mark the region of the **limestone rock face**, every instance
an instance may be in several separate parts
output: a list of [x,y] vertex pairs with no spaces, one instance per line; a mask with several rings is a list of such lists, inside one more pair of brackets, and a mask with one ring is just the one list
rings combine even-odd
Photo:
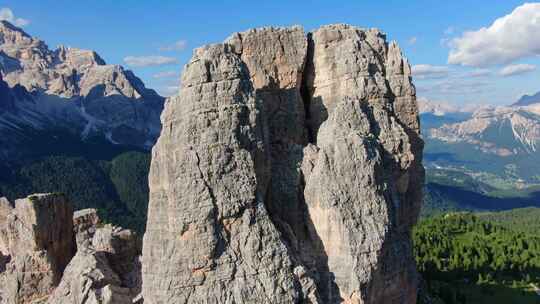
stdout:
[[80,210],[73,215],[71,204],[61,194],[34,194],[25,199],[16,200],[14,206],[4,198],[0,198],[0,303],[5,304],[45,303],[64,304],[116,304],[131,303],[141,290],[141,268],[140,257],[141,245],[139,239],[132,231],[109,225],[100,225],[100,220],[95,209]]
[[75,212],[72,220],[77,241],[77,253],[70,262],[63,274],[62,279],[48,299],[47,303],[54,304],[66,304],[70,303],[83,304],[116,304],[131,303],[141,290],[141,270],[140,259],[141,245],[139,239],[132,231],[111,225],[101,225],[101,221],[95,209],[86,209]]
[[84,250],[79,250],[65,271],[63,279],[47,302],[51,304],[83,303],[88,304],[111,304],[116,303],[120,304],[127,303],[131,303],[131,298],[127,289],[120,287],[121,281],[117,274],[112,270],[104,252],[97,252]]
[[73,209],[63,195],[51,194],[35,194],[24,199],[16,200],[15,205],[12,209],[3,201],[0,213],[5,214],[5,210],[10,212],[5,216],[0,216],[0,250],[3,256],[8,256],[8,261],[0,275],[3,303],[29,303],[39,299],[46,298],[58,283],[66,266],[75,253],[72,219]]
[[330,25],[306,35],[300,27],[284,28],[265,28],[234,34],[223,43],[197,49],[184,70],[180,92],[168,102],[162,115],[163,129],[154,149],[150,174],[150,203],[143,249],[143,295],[145,303],[416,303],[417,277],[411,247],[410,230],[418,215],[424,174],[421,162],[422,142],[419,135],[418,111],[408,63],[395,43],[387,43],[385,35],[377,30],[366,30],[344,25]]
[[320,238],[319,261],[327,270],[321,272],[327,296],[326,301],[333,303],[342,300],[354,303],[415,303],[416,275],[409,236],[411,225],[415,222],[420,208],[423,171],[421,160],[422,142],[418,135],[419,129],[414,87],[411,82],[409,66],[395,43],[387,45],[383,34],[377,30],[362,31],[346,25],[335,25],[321,28],[312,34],[313,49],[308,86],[311,97],[311,127],[316,137],[317,153],[304,160],[312,163],[305,166],[306,185],[304,191],[308,216],[313,224],[313,238]]
[[141,246],[138,238],[132,231],[109,225],[100,225],[100,220],[95,209],[84,209],[76,212],[73,218],[77,241],[77,252],[65,270],[60,282],[48,299],[47,303],[54,304],[66,304],[70,303],[83,304],[118,304],[131,303],[141,290],[141,275],[140,254]]

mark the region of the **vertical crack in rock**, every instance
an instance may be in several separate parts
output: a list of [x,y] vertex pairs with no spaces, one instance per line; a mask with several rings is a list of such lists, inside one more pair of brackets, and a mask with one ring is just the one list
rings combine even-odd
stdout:
[[313,56],[314,44],[312,37],[312,33],[307,33],[306,37],[307,41],[307,46],[306,59],[304,65],[300,90],[304,106],[305,118],[306,119],[305,124],[308,139],[308,143],[315,143],[316,138],[316,134],[314,134],[314,131],[311,126],[311,120],[310,105],[312,101],[312,93],[310,88],[312,88],[312,83],[314,76]]
[[[365,303],[415,303],[417,278],[411,247],[410,230],[420,209],[423,172],[421,161],[422,143],[419,136],[418,111],[408,63],[395,43],[388,44],[384,34],[375,29],[365,30],[346,25],[329,25],[306,35],[300,27],[256,29],[234,34],[223,43],[197,49],[192,60],[184,69],[181,92],[167,103],[162,117],[163,131],[154,149],[150,177],[150,206],[143,251],[143,293],[146,303]],[[194,159],[190,149],[197,151]]]

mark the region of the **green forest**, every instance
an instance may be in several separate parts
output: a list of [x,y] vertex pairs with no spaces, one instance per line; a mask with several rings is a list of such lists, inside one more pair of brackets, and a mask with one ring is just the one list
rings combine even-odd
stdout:
[[147,204],[148,200],[148,184],[147,180],[151,155],[147,152],[127,151],[108,158],[105,157],[98,159],[81,156],[57,155],[39,158],[14,166],[0,170],[0,197],[4,196],[12,201],[34,193],[45,193],[60,192],[66,194],[73,204],[76,210],[87,208],[97,208],[103,220],[112,223],[141,232],[145,230]]
[[[520,223],[517,219],[524,212],[539,214],[538,209],[529,208],[524,211],[519,209],[497,213],[449,213],[424,219],[415,227],[413,236],[414,250],[418,268],[424,280],[425,289],[435,299],[435,303],[451,304],[456,303],[540,303],[540,296],[535,293],[535,286],[540,286],[540,239],[527,222]],[[538,217],[535,225],[538,227]],[[418,300],[422,304],[422,297]]]

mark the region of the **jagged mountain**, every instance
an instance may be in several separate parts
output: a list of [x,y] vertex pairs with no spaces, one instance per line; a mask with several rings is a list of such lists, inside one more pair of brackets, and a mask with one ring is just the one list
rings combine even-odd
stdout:
[[430,113],[436,116],[442,116],[446,115],[450,113],[457,113],[462,112],[458,108],[448,103],[442,102],[434,102],[429,100],[425,98],[418,98],[417,102],[418,102],[419,113],[422,114]]
[[518,101],[511,105],[514,106],[526,106],[537,103],[540,103],[540,92],[535,93],[537,94],[529,95],[525,95],[521,97]]
[[421,124],[424,134],[430,129],[440,127],[445,124],[456,123],[470,118],[470,112],[465,109],[457,107],[445,102],[436,102],[423,98],[418,98],[418,105],[420,117],[422,124]]
[[37,136],[58,137],[58,130],[74,134],[83,140],[95,137],[103,138],[113,144],[127,145],[148,149],[153,145],[160,131],[159,117],[165,100],[154,91],[145,87],[141,80],[130,71],[118,65],[107,65],[103,59],[93,51],[68,48],[61,46],[51,51],[44,42],[27,34],[22,30],[5,21],[0,21],[0,69],[2,77],[0,81],[0,94],[3,98],[0,102],[0,159],[11,160],[31,155],[34,148],[28,144]]
[[461,121],[445,123],[429,128],[424,128],[424,135],[426,139],[426,166],[430,168],[449,168],[457,169],[497,188],[509,188],[517,186],[525,186],[540,183],[540,176],[538,172],[540,168],[540,105],[533,104],[528,106],[518,107],[500,107],[482,108],[472,113],[469,118]]
[[484,153],[495,154],[504,157],[506,156],[535,153],[540,139],[540,114],[536,108],[527,107],[523,108],[497,107],[475,111],[471,118],[465,121],[452,124],[448,124],[436,129],[432,129],[429,135],[433,138],[450,143],[464,142],[476,146],[476,149]]

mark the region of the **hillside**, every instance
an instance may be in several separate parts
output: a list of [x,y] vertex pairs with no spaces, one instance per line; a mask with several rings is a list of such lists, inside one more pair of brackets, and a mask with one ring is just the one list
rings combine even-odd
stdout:
[[538,186],[533,186],[521,188],[501,189],[493,186],[484,182],[479,178],[466,171],[442,169],[428,169],[426,172],[426,184],[424,190],[424,201],[422,209],[422,216],[426,217],[443,213],[450,211],[474,211],[479,212],[508,210],[516,208],[533,207],[540,207],[540,190]]
[[[450,213],[423,220],[416,226],[413,234],[414,248],[418,268],[424,279],[429,293],[447,304],[458,303],[496,304],[501,303],[538,303],[539,299],[530,284],[540,283],[540,238],[534,233],[524,233],[527,223],[514,222],[510,224],[504,217],[493,213],[489,219],[468,213]],[[493,222],[494,217],[499,219]]]
[[[99,145],[95,144],[91,146],[81,144],[73,146],[81,149],[88,148],[92,149],[82,153],[60,153],[44,156],[21,163],[0,168],[0,197],[4,196],[11,200],[29,195],[33,193],[64,193],[73,203],[76,210],[87,208],[97,208],[105,221],[121,225],[142,232],[145,226],[148,195],[148,183],[147,179],[150,160],[150,156],[148,152],[125,149],[121,150],[118,146],[103,143]],[[102,153],[92,153],[98,150]]]
[[506,211],[477,213],[477,215],[480,219],[503,226],[505,228],[532,234],[537,234],[540,229],[540,208],[532,207],[527,208],[520,208]]

